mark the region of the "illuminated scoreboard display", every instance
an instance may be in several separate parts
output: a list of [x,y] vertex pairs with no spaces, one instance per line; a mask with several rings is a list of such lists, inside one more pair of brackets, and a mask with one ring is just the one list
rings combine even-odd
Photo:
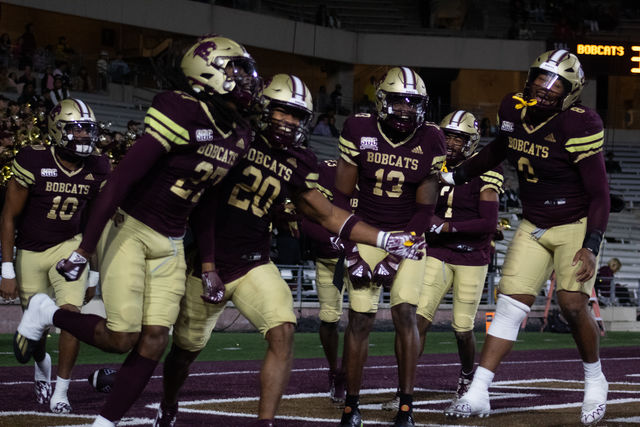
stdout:
[[640,41],[638,42],[619,42],[613,43],[593,42],[575,43],[569,46],[569,50],[578,56],[587,75],[599,74],[640,76]]

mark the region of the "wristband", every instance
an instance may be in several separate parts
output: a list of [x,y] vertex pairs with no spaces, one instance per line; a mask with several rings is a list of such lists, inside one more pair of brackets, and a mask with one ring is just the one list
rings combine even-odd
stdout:
[[89,271],[88,280],[88,286],[86,287],[94,287],[98,285],[99,281],[99,272],[91,270]]
[[355,226],[361,219],[354,214],[351,214],[345,221],[340,228],[339,233],[338,232],[339,237],[345,240],[349,240],[351,232]]
[[[582,247],[590,250],[596,257],[599,253],[599,250],[602,242],[603,234],[600,230],[593,230],[588,232],[585,237],[583,242]],[[3,265],[4,268],[4,262]]]
[[1,277],[5,279],[15,279],[16,277],[13,262],[2,262],[1,273]]
[[384,249],[388,239],[390,233],[382,231],[380,231],[377,236],[376,247]]

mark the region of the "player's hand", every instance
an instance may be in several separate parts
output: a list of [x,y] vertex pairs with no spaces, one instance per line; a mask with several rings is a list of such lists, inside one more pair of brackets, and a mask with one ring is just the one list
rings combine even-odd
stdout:
[[361,257],[355,244],[349,244],[346,249],[345,260],[350,280],[354,289],[361,289],[369,286],[372,278],[370,267]]
[[96,287],[94,286],[90,286],[92,287],[87,287],[85,291],[84,302],[84,304],[86,304],[90,302],[95,296],[96,292]]
[[406,258],[414,260],[420,260],[424,255],[422,249],[426,249],[426,243],[423,235],[419,236],[414,232],[387,232],[383,238],[381,247],[391,254],[396,255],[402,258]]
[[576,253],[573,259],[572,266],[574,266],[580,263],[580,267],[578,269],[576,273],[576,280],[581,283],[586,282],[592,278],[595,273],[596,265],[596,257],[589,249],[585,248],[580,248]]
[[390,254],[381,261],[374,268],[372,281],[378,286],[382,286],[386,290],[390,290],[401,261],[400,257]]
[[202,279],[203,293],[201,297],[206,303],[217,304],[223,301],[225,294],[225,286],[223,282],[219,276],[215,271],[207,271],[202,273]]
[[87,267],[88,259],[76,251],[73,251],[69,257],[65,259],[59,261],[56,266],[56,270],[64,277],[66,281],[74,281],[78,279],[81,275],[86,267]]
[[3,278],[0,282],[0,296],[7,300],[12,300],[18,297],[18,291],[17,282],[15,278],[10,279],[8,278]]

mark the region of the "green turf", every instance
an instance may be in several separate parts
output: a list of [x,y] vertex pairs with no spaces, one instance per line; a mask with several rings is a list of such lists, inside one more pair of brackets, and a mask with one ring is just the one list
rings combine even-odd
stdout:
[[[225,332],[215,334],[198,359],[204,361],[237,360],[262,360],[267,344],[259,333],[237,333]],[[519,336],[514,350],[526,350],[572,348],[575,346],[570,334],[523,332]],[[317,333],[297,333],[295,337],[295,358],[319,358],[324,357]],[[425,353],[457,353],[453,332],[433,332],[428,334]],[[125,356],[105,353],[87,345],[82,345],[77,364],[96,364],[121,363]],[[370,337],[370,349],[369,354],[374,356],[393,355],[393,332],[373,332]],[[640,332],[610,332],[601,339],[601,347],[640,346]],[[0,333],[0,366],[18,366],[12,352],[12,335]],[[50,339],[48,346],[55,364],[57,360],[56,344],[58,336],[54,334]],[[475,333],[479,349],[484,339],[484,333]]]

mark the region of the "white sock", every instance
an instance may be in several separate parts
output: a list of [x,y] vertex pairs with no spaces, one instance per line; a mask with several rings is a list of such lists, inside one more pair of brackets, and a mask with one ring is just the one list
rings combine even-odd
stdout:
[[102,416],[98,416],[94,421],[92,425],[92,427],[115,427],[115,423],[107,419]]
[[479,392],[483,394],[488,393],[488,389],[495,375],[495,373],[479,365],[475,372],[473,380],[469,388],[468,393],[477,393]]
[[45,381],[49,382],[51,377],[51,359],[49,354],[45,352],[45,356],[41,362],[35,362],[35,372],[34,377],[35,381]]
[[55,388],[51,401],[54,402],[64,401],[68,402],[67,393],[70,382],[70,379],[64,379],[57,376]]
[[583,362],[584,369],[585,375],[585,381],[594,380],[598,380],[603,375],[601,367],[601,363],[599,359],[598,361],[593,363],[589,363]]

